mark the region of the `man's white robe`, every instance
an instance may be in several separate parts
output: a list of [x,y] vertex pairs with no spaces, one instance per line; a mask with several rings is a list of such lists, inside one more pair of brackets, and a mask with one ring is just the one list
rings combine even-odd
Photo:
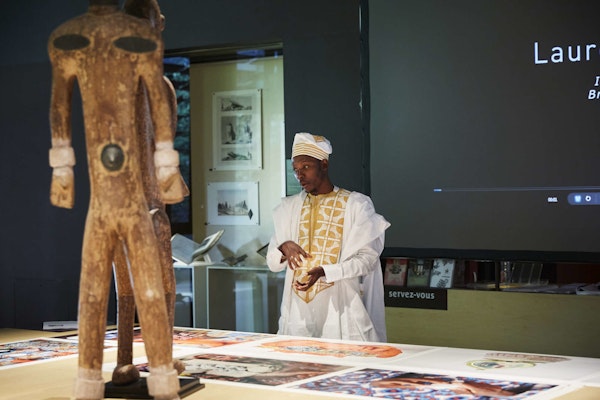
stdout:
[[383,283],[380,259],[380,255],[384,247],[384,232],[390,225],[382,216],[376,213],[371,198],[358,192],[351,192],[345,211],[343,230],[342,248],[338,263],[330,265],[322,265],[326,282],[334,282],[334,285],[318,293],[313,301],[306,303],[292,291],[293,273],[286,261],[281,262],[282,254],[277,247],[289,240],[298,243],[300,216],[303,202],[307,194],[303,191],[296,195],[284,198],[273,212],[275,232],[269,244],[267,262],[271,271],[278,272],[286,269],[286,274],[279,323],[279,334],[365,341],[383,342],[387,340],[385,322]]

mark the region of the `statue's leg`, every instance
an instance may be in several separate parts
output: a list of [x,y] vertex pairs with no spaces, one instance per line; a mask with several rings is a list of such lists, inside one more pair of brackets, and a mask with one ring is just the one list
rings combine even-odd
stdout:
[[[175,315],[176,284],[173,265],[171,242],[171,233],[170,222],[163,206],[153,213],[153,223],[158,242],[159,257],[161,266],[163,286],[165,293],[165,299],[170,327],[173,328],[174,324]],[[174,366],[178,373],[182,373],[185,369],[185,365],[179,360],[174,360]],[[172,344],[172,335],[171,337],[171,346]]]
[[161,268],[163,285],[165,293],[169,322],[172,327],[174,323],[174,311],[176,287],[173,266],[171,245],[170,238],[171,234],[170,223],[165,211],[162,209],[157,209],[152,216],[153,226],[158,242],[157,246]]
[[137,222],[131,224],[125,238],[127,245],[127,252],[130,262],[131,275],[133,279],[134,294],[150,371],[150,375],[147,379],[149,393],[157,400],[169,400],[178,399],[179,383],[177,371],[173,368],[172,349],[172,326],[169,320],[165,299],[165,295],[162,268],[159,258],[160,257],[151,220],[147,213],[139,216]]
[[117,365],[113,371],[112,378],[112,383],[116,385],[126,385],[138,381],[140,376],[138,369],[132,364],[133,356],[133,338],[135,318],[135,302],[129,272],[128,262],[123,243],[121,243],[115,248],[114,261],[114,272],[117,290],[117,320],[118,342]]
[[79,316],[78,320],[79,338],[79,353],[78,374],[75,384],[75,398],[79,400],[95,400],[104,398],[104,382],[101,371],[103,359],[104,344],[108,299],[112,274],[112,248],[116,238],[101,229],[90,212],[87,219],[84,236],[79,294]]

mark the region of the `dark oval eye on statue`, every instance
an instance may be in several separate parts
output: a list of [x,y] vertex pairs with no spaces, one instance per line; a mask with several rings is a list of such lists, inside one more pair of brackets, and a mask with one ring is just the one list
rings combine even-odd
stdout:
[[76,50],[81,49],[87,47],[90,43],[89,39],[82,35],[76,34],[68,34],[57,37],[53,40],[53,44],[55,48],[62,50]]
[[121,49],[127,51],[135,53],[141,53],[152,52],[156,50],[158,46],[156,42],[152,40],[140,37],[132,36],[128,36],[117,39],[113,42],[116,47]]

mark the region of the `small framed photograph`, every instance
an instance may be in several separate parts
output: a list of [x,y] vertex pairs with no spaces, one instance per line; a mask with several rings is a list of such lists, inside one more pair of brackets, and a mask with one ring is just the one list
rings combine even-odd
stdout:
[[258,182],[214,182],[208,183],[207,192],[207,224],[212,225],[259,225],[259,199]]
[[447,259],[437,258],[439,259],[434,259],[431,274],[430,287],[435,288],[451,288],[453,283],[453,279],[455,266],[455,259]]
[[428,287],[429,285],[432,266],[432,260],[428,259],[408,259],[407,280],[407,287]]
[[250,90],[226,91],[213,93],[213,170],[221,170],[262,169],[262,140],[261,89],[252,89]]
[[391,257],[384,259],[384,285],[395,286],[405,286],[406,282],[407,267],[408,263],[408,259],[402,258]]

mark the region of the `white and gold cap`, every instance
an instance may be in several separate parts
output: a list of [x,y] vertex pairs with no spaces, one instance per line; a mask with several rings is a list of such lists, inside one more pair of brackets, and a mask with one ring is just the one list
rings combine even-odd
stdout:
[[292,158],[293,158],[299,155],[306,155],[315,158],[319,160],[328,159],[330,154],[332,153],[332,147],[328,139],[322,136],[314,135],[304,132],[296,133],[292,148]]

